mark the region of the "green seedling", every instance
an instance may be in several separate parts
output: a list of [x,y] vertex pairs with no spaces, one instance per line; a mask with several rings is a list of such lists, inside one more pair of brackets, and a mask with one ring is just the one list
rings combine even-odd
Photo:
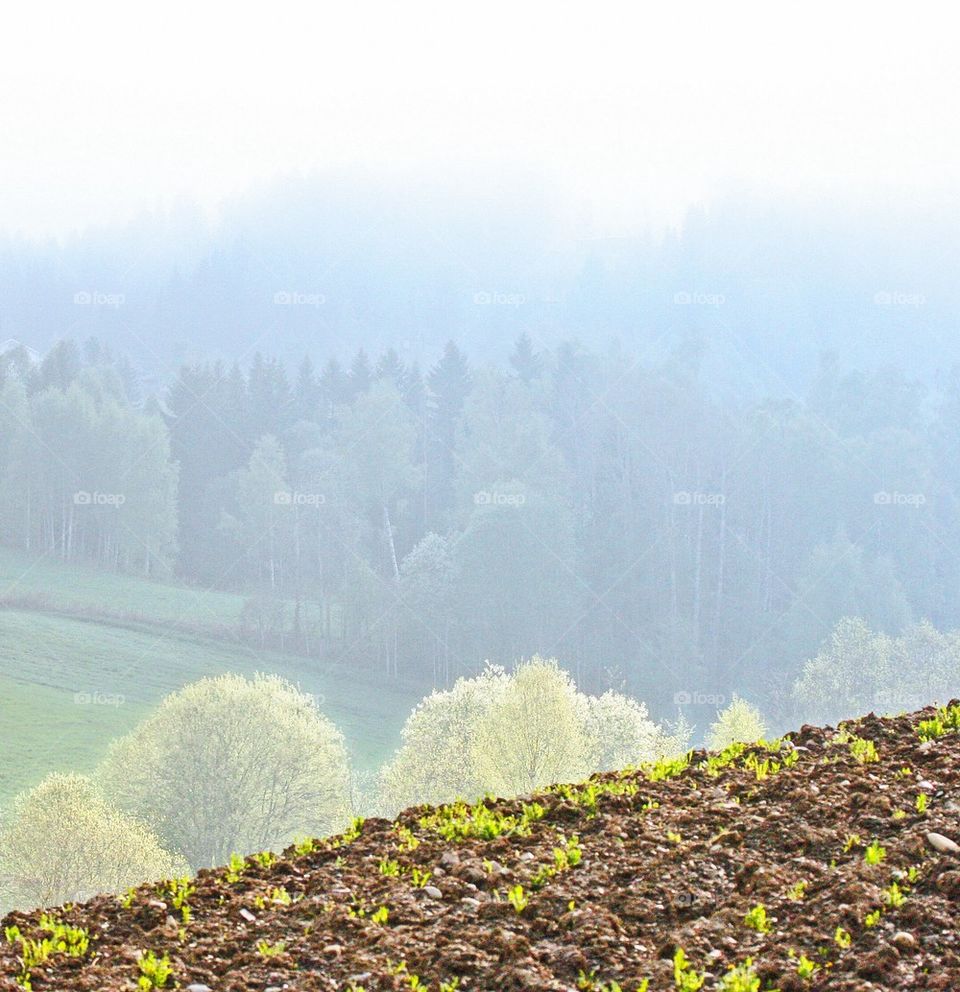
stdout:
[[751,958],[747,958],[741,965],[731,967],[719,984],[719,992],[760,992],[760,978],[756,975]]
[[872,841],[865,849],[864,856],[865,862],[869,865],[876,865],[881,863],[886,857],[886,849],[880,845],[878,841]]
[[148,990],[165,988],[173,974],[173,970],[170,964],[169,957],[166,953],[159,959],[153,951],[149,951],[139,957],[138,966],[139,970],[138,987],[142,990]]
[[745,916],[743,921],[745,926],[762,934],[768,933],[772,928],[768,919],[765,907],[760,903],[751,909]]
[[507,897],[517,914],[521,913],[525,910],[529,903],[529,899],[526,895],[522,886],[518,884],[512,887],[508,892]]
[[682,948],[678,947],[674,955],[673,962],[675,987],[678,992],[698,992],[704,984],[706,979],[706,973],[697,973],[687,958]]

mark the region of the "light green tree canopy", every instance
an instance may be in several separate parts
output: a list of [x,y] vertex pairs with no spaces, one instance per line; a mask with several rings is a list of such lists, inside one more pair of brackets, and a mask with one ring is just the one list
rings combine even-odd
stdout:
[[594,698],[582,693],[555,660],[536,656],[519,664],[511,675],[491,665],[479,677],[459,679],[451,690],[431,694],[414,710],[403,729],[403,744],[381,774],[383,801],[387,813],[418,802],[444,802],[460,797],[472,800],[488,791],[507,796],[525,793],[555,782],[580,780],[597,770],[636,764],[682,750],[686,744],[650,722],[644,705],[613,691]]
[[194,868],[223,863],[231,853],[282,847],[298,835],[326,835],[343,826],[348,818],[349,765],[342,735],[317,709],[313,699],[279,677],[258,675],[252,679],[230,674],[198,681],[163,699],[156,711],[128,736],[114,743],[98,774],[108,796],[121,807],[145,819],[171,849],[183,854]]
[[873,710],[884,713],[915,709],[935,701],[945,702],[957,694],[957,686],[960,682],[960,632],[940,633],[927,621],[912,625],[897,637],[874,632],[862,618],[845,617],[836,626],[815,657],[807,661],[793,688],[793,697],[801,719],[812,722],[828,722]]
[[751,743],[763,738],[766,733],[765,723],[759,710],[742,698],[735,695],[730,704],[718,714],[717,720],[712,724],[706,740],[707,748],[714,751],[720,751],[735,742]]
[[13,908],[27,909],[89,898],[99,892],[119,892],[138,883],[181,875],[188,869],[185,861],[164,851],[155,835],[140,821],[110,806],[86,776],[52,774],[31,790],[16,798],[0,833],[0,900],[4,911]]

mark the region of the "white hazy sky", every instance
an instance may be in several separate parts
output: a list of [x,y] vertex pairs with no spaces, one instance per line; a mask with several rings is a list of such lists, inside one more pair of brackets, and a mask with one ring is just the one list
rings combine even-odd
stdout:
[[578,3],[389,3],[222,5],[56,4],[35,0],[5,10],[0,28],[0,230],[62,234],[78,226],[115,221],[186,194],[210,208],[222,198],[279,175],[348,163],[375,169],[436,169],[448,164],[512,163],[541,170],[604,216],[668,215],[732,183],[748,188],[937,192],[956,189],[960,156],[960,71],[950,5],[858,3]]

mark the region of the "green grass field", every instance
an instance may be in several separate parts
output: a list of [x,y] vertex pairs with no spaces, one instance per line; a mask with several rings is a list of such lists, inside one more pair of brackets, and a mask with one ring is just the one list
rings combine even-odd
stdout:
[[0,548],[0,602],[39,598],[52,608],[70,611],[101,610],[116,614],[147,617],[159,623],[179,622],[231,626],[237,623],[244,601],[244,596],[225,592],[199,590],[179,585],[163,584],[134,576],[126,576],[77,565],[64,565],[55,559],[36,558],[5,548]]
[[[40,609],[0,606],[0,809],[17,792],[36,783],[47,772],[57,770],[91,771],[102,757],[110,740],[132,728],[165,694],[203,676],[230,671],[248,675],[258,671],[281,674],[318,698],[322,711],[342,729],[358,768],[373,769],[397,746],[402,722],[421,694],[416,690],[372,682],[345,670],[310,659],[254,650],[246,646],[184,632],[175,625],[188,617],[230,625],[239,613],[243,598],[225,593],[206,593],[47,562],[35,562],[0,550],[0,600],[44,598]],[[57,614],[56,610],[128,613],[141,619],[131,622]]]

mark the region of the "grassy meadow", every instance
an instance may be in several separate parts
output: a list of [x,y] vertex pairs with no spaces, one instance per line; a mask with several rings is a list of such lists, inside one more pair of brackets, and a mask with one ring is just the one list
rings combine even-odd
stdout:
[[395,748],[405,716],[421,695],[417,690],[377,685],[376,690],[354,674],[317,660],[255,650],[248,646],[202,635],[204,626],[231,627],[239,615],[244,598],[227,593],[206,592],[39,560],[0,550],[0,747],[5,760],[0,765],[0,809],[19,791],[36,783],[47,772],[57,770],[91,771],[98,763],[111,739],[131,729],[166,694],[198,678],[230,671],[249,675],[259,671],[280,674],[318,697],[322,711],[341,727],[358,768],[373,769]]

